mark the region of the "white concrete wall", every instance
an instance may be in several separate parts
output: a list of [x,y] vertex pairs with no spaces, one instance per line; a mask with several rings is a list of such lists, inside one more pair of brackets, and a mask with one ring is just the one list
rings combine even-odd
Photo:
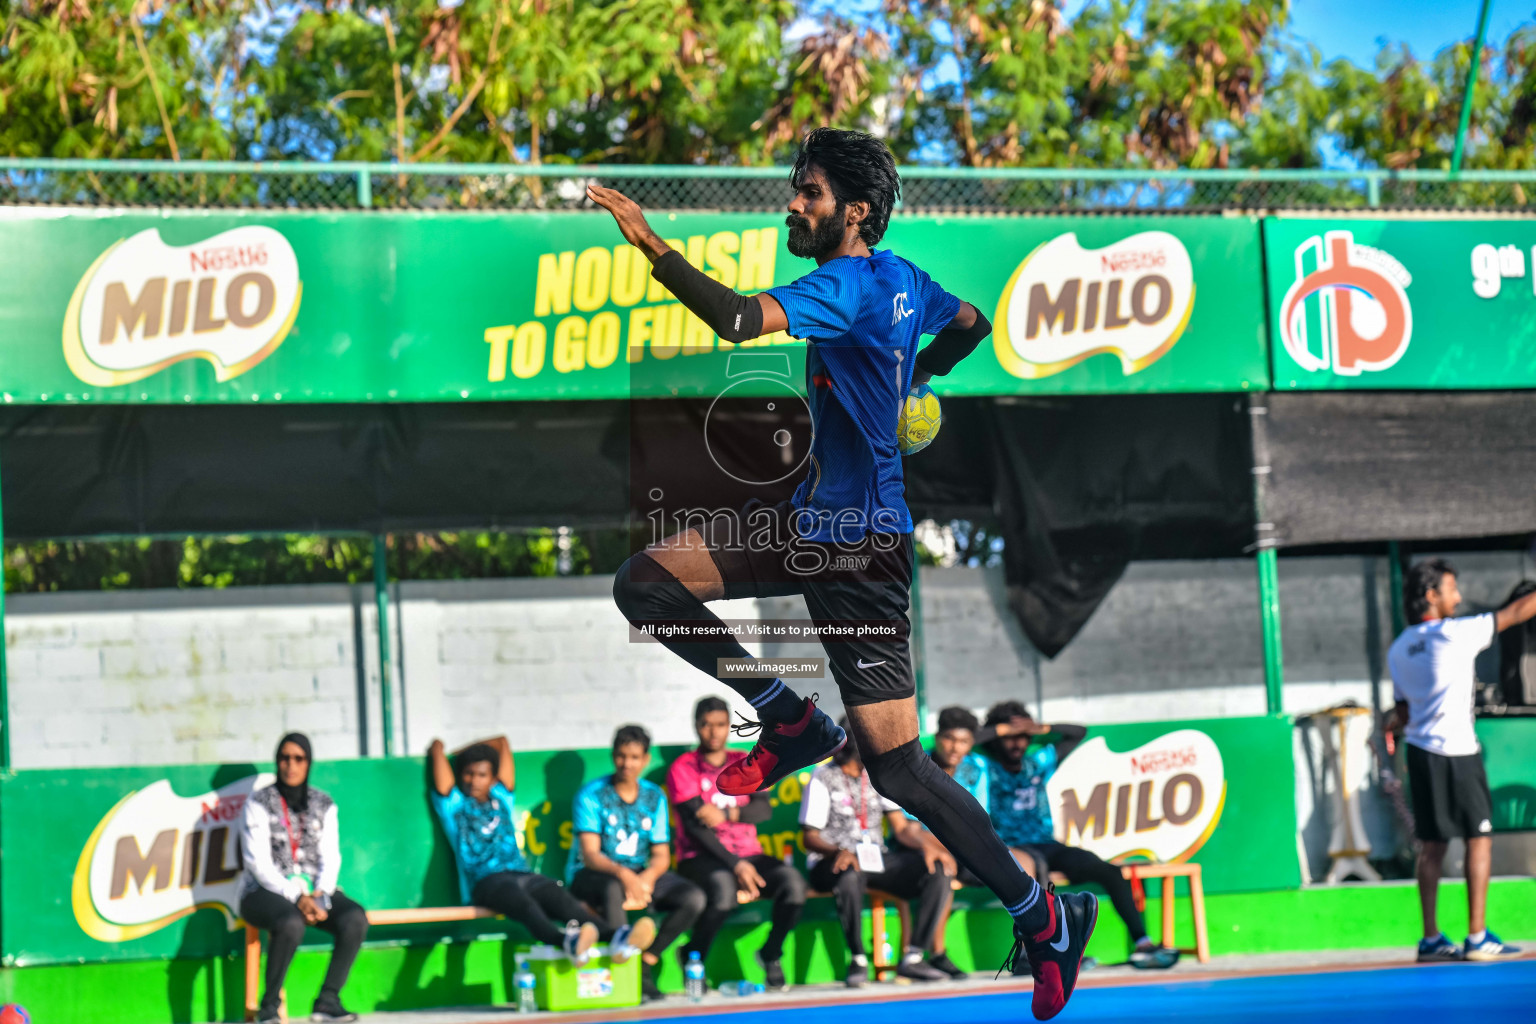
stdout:
[[[381,754],[375,605],[371,587],[312,586],[229,590],[14,595],[6,602],[13,760],[19,767],[265,760],[282,731],[301,729],[313,737],[320,758]],[[602,745],[623,722],[642,722],[661,743],[689,740],[691,704],[704,693],[730,694],[654,644],[635,644],[611,602],[609,577],[406,583],[390,589],[396,750],[420,751],[434,735],[454,744],[503,731],[520,748]],[[1255,576],[1252,561],[1134,563],[1067,650],[1051,661],[1035,653],[1006,606],[1000,570],[923,569],[921,587],[928,707],[959,703],[980,710],[1006,696],[1021,699],[1048,719],[1108,722],[1261,714],[1264,696]],[[1370,558],[1281,559],[1286,711],[1310,712],[1350,697],[1368,706],[1390,630],[1385,563]],[[1515,555],[1457,556],[1470,603],[1495,605],[1529,564]],[[717,609],[727,618],[803,618],[803,602],[794,598],[726,603]],[[831,679],[801,681],[834,715],[842,710]],[[759,653],[814,656],[816,648],[784,644]]]
[[[424,749],[432,737],[441,736],[451,746],[504,731],[515,750],[605,745],[618,725],[634,722],[644,725],[659,744],[692,741],[692,707],[699,697],[712,692],[731,699],[735,707],[750,714],[749,706],[656,643],[630,641],[628,626],[613,605],[611,576],[570,578],[406,583],[401,588],[408,738],[412,750]],[[754,601],[721,602],[714,609],[724,618],[756,618],[760,613]],[[747,645],[752,654],[762,653],[758,645]]]
[[[371,591],[342,585],[221,591],[154,591],[11,596],[7,601],[6,631],[13,763],[20,768],[268,760],[278,738],[288,730],[308,733],[320,758],[358,757],[365,749],[378,750],[375,617]],[[368,707],[375,735],[371,749],[359,738],[360,707]]]

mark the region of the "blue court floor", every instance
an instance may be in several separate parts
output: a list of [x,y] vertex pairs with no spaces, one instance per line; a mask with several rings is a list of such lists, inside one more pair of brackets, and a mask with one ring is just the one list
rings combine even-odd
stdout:
[[[1502,963],[1435,965],[1373,969],[1082,987],[1058,1019],[1062,1024],[1174,1022],[1272,1022],[1276,1024],[1314,1024],[1331,1021],[1367,1024],[1531,1024],[1536,1021],[1536,959]],[[760,1024],[789,1016],[795,1024],[995,1024],[1031,1021],[1028,992],[955,995],[793,1008],[743,1005],[739,1010],[717,1003],[673,1016],[646,1016],[647,1024]]]

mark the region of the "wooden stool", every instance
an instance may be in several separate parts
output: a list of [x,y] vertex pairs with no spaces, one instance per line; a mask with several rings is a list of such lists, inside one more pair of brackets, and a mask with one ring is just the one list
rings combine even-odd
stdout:
[[[1162,946],[1195,953],[1200,963],[1208,963],[1210,958],[1203,891],[1201,865],[1191,863],[1174,863],[1166,864],[1137,863],[1122,865],[1123,876],[1131,881],[1137,908],[1144,911],[1146,897],[1142,880],[1161,877],[1162,925]],[[1195,949],[1181,948],[1175,945],[1174,907],[1174,880],[1178,877],[1188,877],[1196,941]]]
[[[909,901],[884,892],[872,889],[867,892],[871,908],[872,940],[871,962],[874,968],[876,980],[883,980],[895,970],[905,950],[912,926]],[[884,956],[887,901],[893,904],[898,914],[899,928],[898,942],[891,945],[893,959],[888,961]]]

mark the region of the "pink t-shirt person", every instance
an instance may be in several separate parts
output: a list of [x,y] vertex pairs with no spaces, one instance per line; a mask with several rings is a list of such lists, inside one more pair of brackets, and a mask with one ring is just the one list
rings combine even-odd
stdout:
[[[667,791],[672,805],[680,815],[688,812],[680,808],[682,804],[697,797],[724,810],[746,807],[750,800],[749,796],[732,796],[720,793],[716,785],[718,777],[726,767],[747,757],[742,751],[728,751],[725,762],[718,766],[710,765],[697,749],[681,755],[670,766],[667,777]],[[713,828],[723,848],[739,857],[748,857],[763,854],[755,824],[725,821]],[[679,827],[674,835],[679,862],[696,856],[701,852],[683,828]]]

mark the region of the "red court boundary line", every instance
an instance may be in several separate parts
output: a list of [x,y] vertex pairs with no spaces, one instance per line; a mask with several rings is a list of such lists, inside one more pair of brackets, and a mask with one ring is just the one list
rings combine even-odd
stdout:
[[[789,999],[754,1005],[660,1005],[557,1015],[558,1024],[604,1024],[615,1022],[775,1012],[904,1001],[935,1001],[955,997],[1031,992],[1032,981],[1009,981],[982,986],[965,985],[936,991],[915,986],[890,986],[891,991],[870,992],[866,995]],[[1147,971],[1120,977],[1082,977],[1078,989],[1130,987],[1141,985],[1193,983],[1229,979],[1341,973],[1404,968],[1475,969],[1485,964],[1422,964],[1407,959],[1337,964],[1258,967],[1245,970]],[[1536,951],[1497,962],[1504,963],[1536,960]],[[507,1024],[499,1018],[484,1024]]]

